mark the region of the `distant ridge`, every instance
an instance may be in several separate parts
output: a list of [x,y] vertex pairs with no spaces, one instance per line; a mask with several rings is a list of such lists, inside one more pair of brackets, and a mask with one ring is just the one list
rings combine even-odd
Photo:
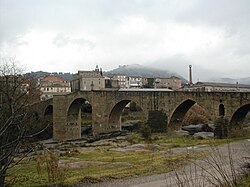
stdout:
[[123,74],[129,76],[139,76],[151,78],[161,77],[162,78],[168,78],[172,76],[175,76],[183,80],[184,83],[188,81],[187,80],[183,78],[183,77],[176,73],[171,72],[167,70],[162,70],[155,68],[148,67],[137,64],[133,64],[131,65],[127,65],[119,66],[118,68],[111,70],[106,73],[111,74]]
[[224,83],[235,84],[237,82],[240,84],[250,85],[250,77],[246,77],[246,78],[235,79],[229,78],[217,78],[209,80],[211,82],[220,83]]
[[37,78],[42,77],[49,75],[56,75],[61,77],[66,81],[71,81],[73,78],[73,74],[69,73],[65,73],[59,72],[60,73],[54,72],[53,73],[41,71],[35,71],[37,72],[32,72],[24,74],[27,76],[33,77],[37,79]]

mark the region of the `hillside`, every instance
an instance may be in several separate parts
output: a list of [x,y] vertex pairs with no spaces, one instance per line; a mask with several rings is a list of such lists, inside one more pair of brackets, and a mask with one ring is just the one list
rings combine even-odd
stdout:
[[37,79],[37,78],[42,77],[48,75],[57,75],[61,77],[65,80],[67,81],[71,81],[73,78],[73,74],[69,73],[65,73],[59,72],[60,73],[54,72],[52,73],[48,72],[39,71],[35,72],[32,72],[24,74],[27,76],[33,77]]
[[118,68],[111,70],[106,73],[111,74],[123,74],[129,76],[134,76],[151,77],[156,77],[167,78],[173,76],[179,77],[181,79],[185,82],[188,82],[183,77],[176,73],[168,71],[169,70],[162,70],[154,68],[152,68],[144,66],[137,64],[132,64],[134,65],[129,65],[119,66]]

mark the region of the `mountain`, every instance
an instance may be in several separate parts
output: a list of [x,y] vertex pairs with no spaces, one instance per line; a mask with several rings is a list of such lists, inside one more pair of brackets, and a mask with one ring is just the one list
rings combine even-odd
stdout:
[[61,77],[65,80],[67,81],[71,81],[73,78],[73,74],[69,73],[55,72],[49,73],[51,72],[36,71],[38,72],[32,72],[24,74],[27,76],[33,77],[37,79],[37,78],[46,76],[47,75],[57,75]]
[[174,76],[178,77],[184,81],[185,82],[187,82],[187,80],[183,78],[183,77],[176,73],[168,71],[169,70],[162,70],[154,68],[143,66],[138,64],[135,64],[131,65],[127,65],[119,66],[118,68],[111,70],[106,73],[111,74],[123,74],[129,76],[139,76],[151,78],[151,77],[155,77],[168,78],[172,76]]
[[246,77],[246,78],[235,79],[229,78],[219,78],[211,79],[210,82],[215,82],[226,83],[235,84],[237,81],[239,84],[243,84],[250,85],[250,77]]

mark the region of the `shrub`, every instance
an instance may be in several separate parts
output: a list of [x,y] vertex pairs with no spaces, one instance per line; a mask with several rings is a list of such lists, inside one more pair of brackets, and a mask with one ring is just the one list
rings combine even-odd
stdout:
[[146,124],[142,127],[141,132],[141,134],[143,138],[144,138],[146,142],[151,142],[152,140],[152,133],[150,127]]

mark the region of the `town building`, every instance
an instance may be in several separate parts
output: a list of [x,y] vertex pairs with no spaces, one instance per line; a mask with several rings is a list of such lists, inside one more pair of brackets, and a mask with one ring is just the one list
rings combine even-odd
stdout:
[[182,86],[182,80],[180,78],[173,76],[169,77],[171,78],[155,78],[154,85],[155,88],[167,88],[173,90],[177,90],[181,88]]
[[38,83],[40,90],[42,93],[40,97],[40,100],[46,100],[54,97],[52,96],[54,95],[58,95],[67,94],[71,92],[70,83],[64,80],[63,79],[62,77],[55,75],[49,75],[42,77],[38,79]]
[[119,87],[119,81],[113,78],[102,72],[102,69],[97,66],[99,65],[96,65],[96,67],[94,70],[90,71],[78,71],[78,73],[73,76],[73,80],[70,83],[72,92],[79,91],[101,90],[108,89],[118,89]]
[[[73,80],[70,83],[72,92],[79,91],[85,91],[96,90],[100,90],[105,89],[105,78],[102,73],[102,71],[103,70],[99,69],[98,64],[95,69],[96,70],[90,71],[78,71],[78,73],[73,76]],[[109,82],[107,78],[106,80],[106,85],[108,81]]]
[[190,85],[186,85],[180,90],[185,91],[189,91],[206,92],[250,92],[250,85],[239,84],[238,82],[234,84],[223,83],[205,82],[197,82],[196,84]]
[[119,89],[120,88],[119,84],[119,80],[115,79],[111,76],[110,75],[108,76],[104,76],[105,80],[105,89]]
[[116,74],[114,75],[113,75],[111,79],[114,81],[118,81],[118,87],[121,88],[126,88],[126,82],[127,76],[122,74]]
[[128,76],[126,80],[126,88],[142,88],[143,86],[143,78],[140,76]]

